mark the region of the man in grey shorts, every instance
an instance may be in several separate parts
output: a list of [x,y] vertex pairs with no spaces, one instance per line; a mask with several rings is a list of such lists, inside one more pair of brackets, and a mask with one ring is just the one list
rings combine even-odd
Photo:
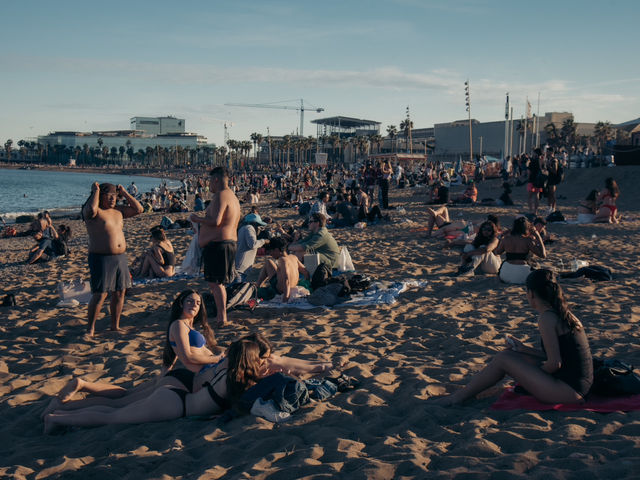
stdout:
[[[90,283],[92,294],[88,311],[88,336],[94,336],[96,319],[108,294],[111,293],[110,309],[111,319],[111,328],[114,332],[119,330],[119,323],[124,303],[125,290],[131,286],[131,282],[126,253],[126,244],[123,229],[123,219],[131,217],[144,212],[141,204],[120,185],[116,186],[112,184],[106,183],[100,185],[96,182],[92,186],[91,194],[82,208],[82,217],[86,225],[89,241],[89,266],[91,277]],[[127,206],[117,206],[116,201],[119,193],[127,202]]]

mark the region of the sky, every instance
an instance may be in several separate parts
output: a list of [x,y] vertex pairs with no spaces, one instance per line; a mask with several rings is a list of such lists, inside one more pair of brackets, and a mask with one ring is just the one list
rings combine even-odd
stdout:
[[400,125],[408,106],[415,129],[466,118],[464,82],[469,79],[472,117],[482,122],[504,120],[505,94],[509,92],[516,119],[525,114],[527,97],[534,112],[549,112],[572,112],[577,122],[609,121],[614,124],[640,117],[640,63],[637,59],[637,22],[640,18],[637,0],[581,1],[423,0],[354,0],[164,1],[3,1],[0,34],[0,141],[29,139],[58,130],[83,131],[129,129],[131,116],[173,116],[186,119],[186,130],[206,136],[210,143],[224,144],[224,124],[231,139],[248,140],[252,132],[275,135],[296,134],[299,128],[298,110],[234,107],[226,103],[270,104],[296,108],[303,98],[306,107],[304,135],[316,135],[315,119],[339,115],[379,121],[383,135],[388,125]]

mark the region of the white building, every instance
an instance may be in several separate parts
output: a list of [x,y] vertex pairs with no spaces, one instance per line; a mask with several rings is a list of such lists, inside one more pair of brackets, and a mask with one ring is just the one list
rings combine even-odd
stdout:
[[131,117],[132,130],[96,131],[90,132],[56,131],[43,136],[38,136],[38,143],[52,147],[58,145],[73,148],[78,147],[82,148],[86,145],[91,148],[101,146],[109,149],[122,147],[131,148],[135,151],[144,150],[148,147],[161,147],[166,148],[177,147],[193,149],[207,145],[206,137],[193,133],[185,133],[185,120],[169,116],[167,117]]
[[181,133],[185,133],[185,120],[170,116],[165,117],[134,117],[130,119],[131,130],[141,131],[150,135],[159,135]]

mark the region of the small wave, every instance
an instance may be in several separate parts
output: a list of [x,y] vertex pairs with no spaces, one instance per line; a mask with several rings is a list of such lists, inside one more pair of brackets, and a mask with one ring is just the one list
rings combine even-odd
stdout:
[[[48,210],[52,218],[62,218],[71,216],[76,215],[80,215],[80,210],[81,206],[79,205],[75,207],[71,207],[57,208]],[[38,213],[39,213],[45,210],[32,210],[30,211],[26,211],[8,212],[0,214],[0,216],[7,224],[11,224],[15,223],[17,217],[29,215],[30,216],[36,217]]]

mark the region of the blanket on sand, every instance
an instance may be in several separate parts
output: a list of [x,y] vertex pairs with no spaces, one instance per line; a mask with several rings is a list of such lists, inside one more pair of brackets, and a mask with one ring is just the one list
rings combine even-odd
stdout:
[[541,402],[530,395],[519,394],[514,392],[514,387],[508,387],[490,408],[497,410],[514,410],[518,409],[540,411],[550,410],[561,411],[570,411],[585,410],[604,413],[620,411],[631,411],[640,410],[640,395],[634,395],[619,397],[602,397],[594,395],[588,395],[585,402],[581,404],[549,404]]

